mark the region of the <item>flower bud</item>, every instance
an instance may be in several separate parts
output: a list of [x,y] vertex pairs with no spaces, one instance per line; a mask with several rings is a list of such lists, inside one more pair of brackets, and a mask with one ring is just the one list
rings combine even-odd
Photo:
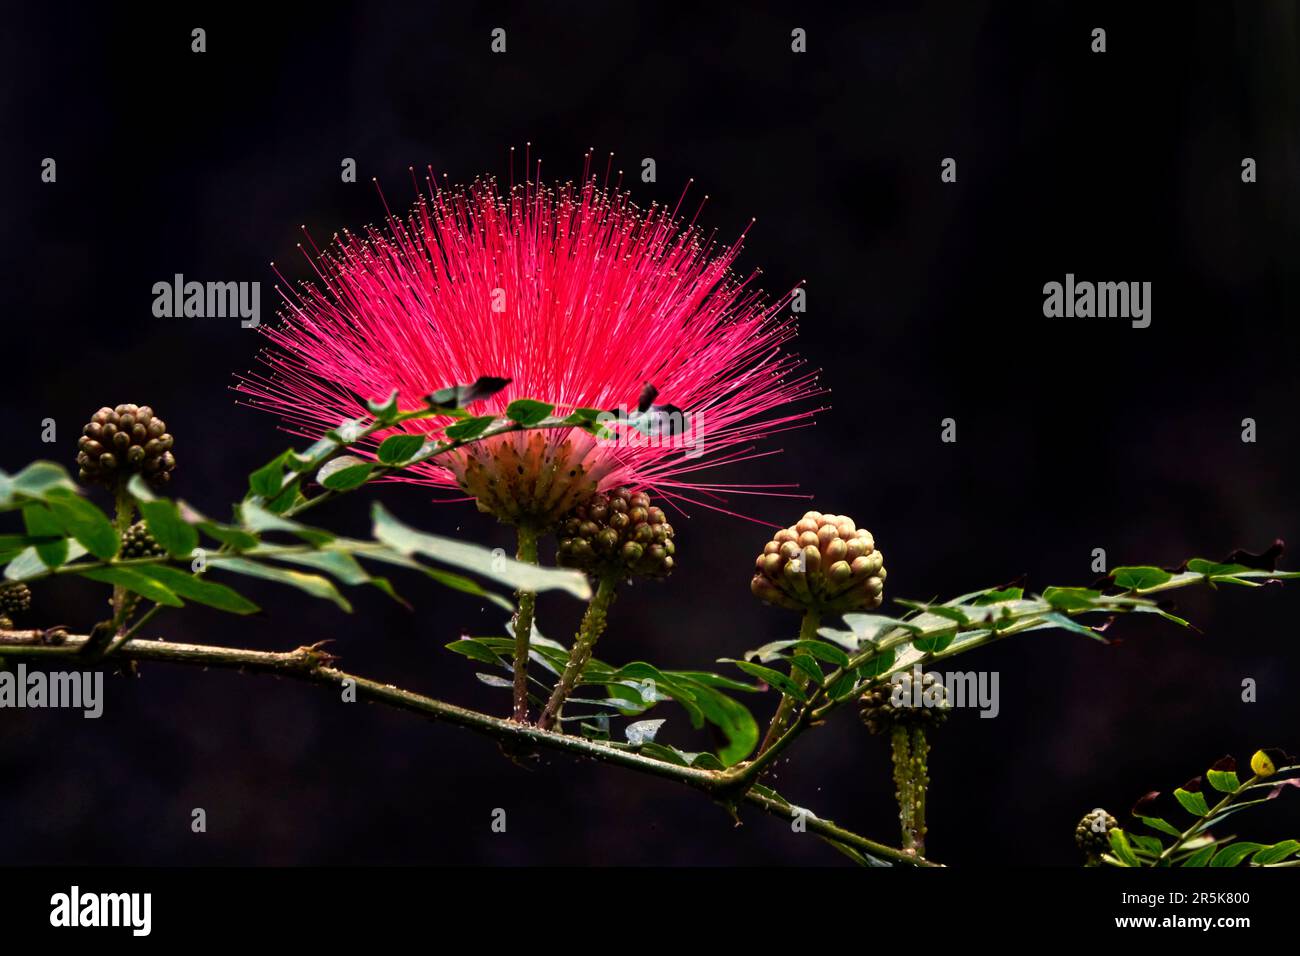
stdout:
[[918,683],[913,672],[904,671],[893,675],[889,681],[865,692],[860,699],[860,717],[871,733],[887,735],[898,724],[937,726],[945,721],[951,708],[946,689],[934,673],[923,673]]
[[112,487],[124,482],[133,474],[143,474],[154,487],[161,487],[169,481],[176,462],[172,453],[173,439],[162,419],[156,417],[149,406],[122,404],[113,408],[103,407],[96,412],[89,423],[84,426],[78,445],[77,463],[81,481],[99,483]]
[[0,612],[9,617],[13,617],[30,609],[31,603],[31,593],[29,587],[23,582],[11,582],[0,585]]
[[[651,506],[647,495],[621,488],[608,493],[598,493],[588,502],[577,505],[560,526],[557,562],[563,566],[579,568],[593,575],[611,574],[662,577],[670,573],[674,565],[675,546],[672,528],[661,509]],[[769,557],[780,559],[778,555],[760,555],[759,562]]]
[[1276,765],[1269,755],[1264,750],[1260,750],[1253,755],[1250,762],[1252,772],[1259,778],[1266,778],[1271,776],[1276,773]]
[[1117,824],[1117,820],[1103,808],[1096,808],[1082,818],[1076,826],[1075,841],[1078,847],[1089,857],[1095,857],[1110,849],[1109,833]]
[[120,557],[126,560],[166,556],[166,551],[150,533],[144,520],[133,524],[123,533],[120,553]]
[[765,545],[755,565],[755,575],[750,590],[761,600],[794,610],[845,611],[876,608],[881,605],[885,575],[882,555],[874,549],[874,538],[846,516],[809,511],[794,525],[777,531]]

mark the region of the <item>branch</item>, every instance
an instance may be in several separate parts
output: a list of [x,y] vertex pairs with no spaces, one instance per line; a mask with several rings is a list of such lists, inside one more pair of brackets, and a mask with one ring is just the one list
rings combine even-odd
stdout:
[[[1074,624],[1074,619],[1087,614],[1106,613],[1112,617],[1133,612],[1152,612],[1186,626],[1191,625],[1157,607],[1148,595],[1204,583],[1213,588],[1219,583],[1255,586],[1300,577],[1300,573],[1221,565],[1198,571],[1164,572],[1157,568],[1146,569],[1166,578],[1144,587],[1131,587],[1114,596],[1093,591],[1077,598],[1077,606],[1056,606],[1043,599],[1015,601],[1016,609],[1000,609],[997,604],[981,608],[963,604],[978,591],[938,607],[941,612],[962,611],[963,621],[932,613],[935,606],[906,603],[934,618],[926,627],[916,626],[917,619],[881,630],[842,666],[830,673],[799,708],[786,707],[794,702],[784,695],[777,716],[786,718],[783,732],[776,718],[755,758],[732,768],[741,791],[755,784],[769,764],[811,727],[823,724],[831,712],[891,679],[893,674],[917,666],[926,666],[1020,633],[1051,627],[1099,631]],[[924,651],[912,659],[896,662],[874,675],[856,680],[850,689],[831,698],[827,691],[885,652],[911,649],[919,639],[935,639],[947,635],[952,642],[940,649]],[[809,639],[818,633],[814,626],[812,635],[801,632],[800,639]],[[967,617],[967,612],[988,615],[977,618]],[[1085,589],[1054,589],[1080,592]]]
[[817,818],[811,811],[795,807],[751,790],[745,793],[745,801],[768,812],[792,821],[801,816],[807,829],[825,838],[832,843],[844,845],[872,856],[885,858],[897,863],[922,867],[940,867],[936,863],[906,851],[884,846],[838,826],[832,821]]
[[[331,665],[335,658],[318,644],[277,652],[131,638],[122,644],[113,655],[117,660],[182,664],[250,671],[340,687],[349,681],[359,697],[465,728],[516,746],[527,744],[590,759],[682,783],[731,806],[738,798],[771,814],[792,820],[802,815],[806,828],[826,839],[872,856],[905,865],[934,866],[938,864],[871,840],[765,794],[748,789],[743,766],[720,772],[679,766],[601,742],[554,732],[485,714],[343,671]],[[57,628],[48,630],[0,630],[0,656],[45,662],[76,659],[88,637],[84,635],[69,635]]]
[[[899,627],[886,627],[849,659],[848,664],[830,673],[819,687],[814,689],[803,709],[810,718],[793,724],[794,736],[823,722],[832,711],[858,698],[868,690],[887,682],[893,674],[919,665],[925,666],[1019,634],[1039,629],[1058,628],[1098,632],[1073,623],[1076,618],[1090,614],[1106,614],[1112,617],[1135,612],[1152,612],[1187,627],[1192,626],[1158,607],[1148,596],[1204,583],[1213,588],[1221,582],[1254,587],[1300,577],[1300,573],[1251,569],[1226,569],[1208,573],[1189,571],[1166,573],[1167,580],[1145,587],[1133,587],[1113,596],[1090,591],[1095,597],[1080,597],[1077,605],[1054,605],[1043,598],[1015,601],[1016,609],[999,610],[999,605],[976,607],[951,601],[944,605],[910,605],[924,612],[945,611],[980,612],[988,616],[970,618],[960,623],[949,617],[936,618],[923,627],[914,626],[926,613]],[[913,659],[894,663],[877,674],[857,681],[851,689],[830,700],[825,692],[842,678],[890,650],[905,651],[921,639],[935,639],[946,635],[953,641],[945,647],[921,653]],[[794,740],[777,740],[784,747]],[[1085,589],[1047,589],[1061,591],[1079,591]]]

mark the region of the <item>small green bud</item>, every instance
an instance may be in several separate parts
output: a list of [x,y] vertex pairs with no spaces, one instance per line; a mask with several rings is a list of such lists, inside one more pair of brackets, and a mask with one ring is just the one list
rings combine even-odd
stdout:
[[31,606],[31,591],[25,583],[19,582],[0,583],[0,612],[8,617],[12,617],[27,611]]
[[607,493],[599,493],[590,501],[576,506],[570,516],[562,522],[557,560],[561,565],[579,568],[595,575],[607,573],[667,576],[674,564],[673,528],[662,520],[664,514],[661,509],[650,506],[648,496],[642,493],[631,494],[626,488]]
[[1117,825],[1117,820],[1103,808],[1096,808],[1082,818],[1076,826],[1075,837],[1076,844],[1088,858],[1093,859],[1110,848],[1109,832]]

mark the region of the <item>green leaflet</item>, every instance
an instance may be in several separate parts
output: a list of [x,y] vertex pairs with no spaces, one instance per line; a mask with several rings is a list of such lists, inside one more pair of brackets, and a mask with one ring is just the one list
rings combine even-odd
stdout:
[[400,522],[377,502],[372,511],[375,538],[404,555],[416,554],[484,576],[514,589],[534,591],[561,590],[581,599],[590,599],[592,592],[586,576],[577,571],[539,566],[519,561],[483,547],[454,539],[420,532]]

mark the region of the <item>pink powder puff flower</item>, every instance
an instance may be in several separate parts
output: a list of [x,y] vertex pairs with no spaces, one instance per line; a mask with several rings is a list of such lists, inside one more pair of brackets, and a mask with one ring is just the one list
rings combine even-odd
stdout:
[[[362,237],[345,231],[326,249],[307,255],[320,279],[284,296],[283,324],[263,329],[274,344],[262,356],[270,372],[243,378],[238,387],[255,406],[277,413],[294,433],[315,437],[346,419],[366,414],[365,401],[398,393],[401,408],[417,407],[436,389],[490,375],[510,379],[507,388],[470,409],[477,415],[501,413],[515,397],[554,402],[560,415],[581,407],[636,413],[650,382],[665,403],[651,413],[685,413],[672,429],[619,428],[615,439],[600,439],[579,428],[524,432],[486,440],[398,473],[399,479],[461,489],[503,521],[545,531],[594,492],[623,486],[718,509],[726,494],[776,494],[772,486],[701,483],[695,477],[706,468],[760,457],[752,443],[805,422],[817,411],[790,407],[820,392],[813,375],[781,347],[796,334],[792,317],[780,315],[795,291],[772,303],[732,270],[744,237],[722,248],[664,208],[638,209],[623,190],[596,185],[588,155],[582,183],[548,187],[530,180],[501,195],[493,179],[477,180],[467,188],[430,187],[405,221],[388,214],[386,232],[369,227]],[[447,421],[431,420],[403,424],[410,431],[437,430]]]

